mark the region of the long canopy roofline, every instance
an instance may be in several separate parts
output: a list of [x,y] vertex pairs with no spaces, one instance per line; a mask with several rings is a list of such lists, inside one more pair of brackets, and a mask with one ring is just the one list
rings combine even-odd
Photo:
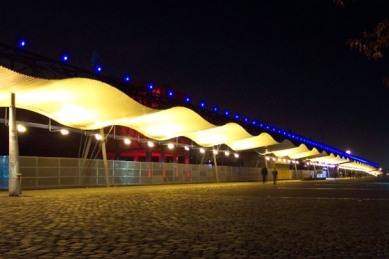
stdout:
[[[314,147],[311,151],[305,144],[313,143],[309,140],[300,138],[302,143],[298,146],[293,145],[291,141],[278,142],[269,134],[264,132],[256,136],[252,135],[237,123],[231,122],[221,126],[214,125],[207,121],[196,112],[186,107],[178,106],[162,110],[152,109],[141,104],[111,85],[97,80],[85,78],[71,78],[55,80],[36,78],[18,73],[7,68],[0,66],[0,107],[8,107],[10,103],[10,93],[16,93],[16,107],[39,113],[66,126],[82,130],[94,130],[113,125],[125,126],[136,130],[151,139],[162,141],[181,136],[189,138],[201,146],[208,147],[223,144],[228,145],[232,150],[239,151],[253,149],[263,149],[280,157],[289,157],[293,159],[303,159],[315,161],[319,155],[321,163],[338,164],[352,161],[358,165],[363,164],[365,170],[375,170],[379,166],[369,161],[349,155],[341,155],[335,152],[328,152],[337,149],[329,148],[320,152]],[[299,137],[293,135],[293,142],[299,141]]]

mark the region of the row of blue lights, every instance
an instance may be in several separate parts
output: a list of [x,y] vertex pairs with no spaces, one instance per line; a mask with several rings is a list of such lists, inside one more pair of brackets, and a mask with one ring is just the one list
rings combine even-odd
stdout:
[[[337,149],[331,147],[320,143],[286,131],[276,128],[253,119],[251,122],[252,126],[257,126],[271,132],[279,134],[284,136],[290,139],[299,141],[305,144],[307,144],[320,149],[339,155],[353,159],[360,162],[372,165],[378,167],[378,165],[374,163],[369,162],[360,158],[353,156]],[[167,97],[171,99],[174,95],[174,90],[167,90]],[[205,109],[207,106],[205,101],[199,101],[199,108]],[[239,113],[235,113],[233,118],[237,121],[241,120],[241,116]],[[231,114],[230,110],[226,109],[223,112],[224,116],[229,117]],[[184,102],[189,104],[191,101],[191,97],[185,95]],[[243,117],[243,123],[251,123],[249,117]],[[218,106],[213,106],[212,111],[216,113],[220,111]],[[150,92],[154,89],[154,85],[150,83],[147,88]]]
[[[61,56],[61,62],[65,64],[66,62],[67,64],[70,58],[68,53],[63,53]],[[101,64],[96,64],[94,68],[94,72],[97,74],[100,74],[103,70],[103,68]],[[21,49],[25,48],[27,45],[27,43],[25,39],[23,39],[19,41],[18,46]],[[124,77],[124,81],[127,82],[131,81],[130,80],[130,76],[129,75],[125,75]]]
[[[250,122],[253,126],[257,126],[271,132],[279,134],[284,136],[290,139],[300,141],[303,143],[325,150],[341,156],[350,158],[357,161],[377,167],[378,165],[355,156],[348,154],[344,152],[331,147],[291,133],[263,123],[254,119]],[[93,71],[97,74],[100,74],[103,70],[102,65],[96,64]],[[69,55],[65,52],[61,57],[61,62],[66,64],[69,60]],[[21,48],[25,48],[27,44],[25,39],[19,40],[18,47]],[[126,74],[123,78],[124,83],[130,83],[131,79],[130,75]],[[167,98],[172,98],[174,95],[174,90],[167,90]],[[200,101],[198,106],[202,109],[205,109],[207,106],[205,101]],[[241,119],[241,115],[239,113],[235,113],[233,117],[237,122]],[[224,116],[229,117],[231,114],[230,110],[226,109],[223,112]],[[147,85],[147,89],[151,92],[154,88],[154,85],[150,83]],[[184,98],[184,102],[189,104],[191,101],[190,95]],[[220,111],[218,106],[213,106],[212,111],[216,113]],[[249,117],[243,117],[243,122],[249,124],[250,120]]]

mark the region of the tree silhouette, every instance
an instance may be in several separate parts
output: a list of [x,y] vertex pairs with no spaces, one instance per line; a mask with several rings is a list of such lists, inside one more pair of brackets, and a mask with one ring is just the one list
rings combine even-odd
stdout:
[[[379,22],[377,26],[373,30],[368,32],[364,30],[362,38],[356,39],[350,39],[345,43],[350,46],[351,50],[357,50],[365,55],[369,59],[373,58],[374,60],[384,57],[387,50],[389,46],[389,21],[386,17],[383,21]],[[339,8],[345,8],[345,0],[333,0]],[[389,87],[389,81],[388,77],[384,76],[383,81],[386,87]],[[350,0],[349,2],[354,2],[357,0]]]

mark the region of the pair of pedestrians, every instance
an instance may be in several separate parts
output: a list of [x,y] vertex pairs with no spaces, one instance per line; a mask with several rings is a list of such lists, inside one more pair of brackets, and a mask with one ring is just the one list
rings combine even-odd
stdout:
[[[262,170],[262,178],[263,184],[265,184],[268,172],[267,166],[266,168],[265,166]],[[272,174],[273,176],[273,185],[275,185],[277,180],[278,174],[278,170],[277,172],[276,168],[273,168]]]

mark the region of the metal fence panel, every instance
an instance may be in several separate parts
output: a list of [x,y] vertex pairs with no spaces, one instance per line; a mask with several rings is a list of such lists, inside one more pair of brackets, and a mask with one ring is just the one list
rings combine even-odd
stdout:
[[[108,160],[108,171],[110,184],[115,186],[134,185],[139,185],[183,183],[229,182],[234,182],[261,181],[261,168],[255,168],[224,166],[215,167],[211,165],[197,165],[155,162],[143,162]],[[106,186],[106,178],[104,164],[103,160],[93,159],[37,157],[26,157],[22,156],[19,159],[22,176],[22,189],[31,189],[63,188],[80,187],[89,187]],[[8,189],[8,157],[4,156],[0,158],[0,189]],[[290,170],[289,175],[290,179],[300,179],[309,173],[302,171]]]
[[25,167],[36,167],[37,165],[37,157],[28,157],[20,156],[19,159],[19,163]]
[[38,166],[41,167],[49,167],[58,168],[59,166],[59,164],[60,158],[54,158],[42,157],[38,157]]
[[[37,168],[35,167],[24,167],[24,166],[20,168],[20,171],[22,174],[23,179],[28,178],[36,178],[37,176]],[[7,175],[8,177],[8,173],[7,171]]]

